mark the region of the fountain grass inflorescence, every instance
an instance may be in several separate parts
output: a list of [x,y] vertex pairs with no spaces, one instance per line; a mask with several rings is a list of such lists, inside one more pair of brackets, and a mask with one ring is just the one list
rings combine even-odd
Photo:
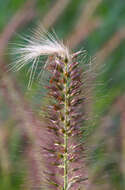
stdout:
[[42,156],[42,160],[44,165],[44,170],[42,166],[42,177],[41,181],[44,181],[42,185],[44,186],[46,190],[50,189],[53,190],[80,190],[83,185],[88,185],[87,171],[85,167],[84,154],[84,146],[82,142],[83,130],[81,130],[85,117],[83,112],[84,108],[85,100],[83,93],[83,88],[84,86],[82,81],[83,73],[81,70],[79,62],[76,57],[82,52],[78,52],[73,54],[69,53],[68,48],[63,45],[63,43],[57,40],[51,35],[47,34],[47,36],[41,36],[40,40],[36,37],[33,37],[30,39],[23,38],[29,43],[26,45],[22,44],[20,48],[15,48],[13,53],[19,54],[19,58],[16,61],[13,67],[14,70],[18,70],[32,61],[29,85],[32,84],[32,79],[34,78],[40,56],[47,55],[48,59],[47,63],[44,68],[50,73],[47,97],[48,103],[43,110],[44,128],[43,132],[40,138],[45,140],[40,140],[40,150],[42,154],[37,154]]
[[82,79],[82,74],[81,69],[79,66],[74,53],[74,56],[70,57],[70,58],[57,55],[50,57],[49,62],[47,69],[51,74],[49,81],[48,91],[49,105],[46,106],[46,127],[48,131],[48,142],[45,147],[43,147],[45,159],[46,169],[46,180],[50,189],[56,190],[67,190],[71,189],[74,190],[78,190],[87,180],[87,173],[85,169],[84,156],[84,147],[81,139],[83,132],[81,128],[83,124],[84,116],[83,110],[84,108],[84,102],[85,100],[82,91],[83,86]]

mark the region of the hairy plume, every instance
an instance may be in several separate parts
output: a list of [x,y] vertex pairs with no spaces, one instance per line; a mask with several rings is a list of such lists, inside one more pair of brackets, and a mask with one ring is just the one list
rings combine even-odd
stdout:
[[[47,55],[45,56],[52,55],[60,55],[61,57],[65,57],[65,56],[69,57],[69,51],[67,47],[55,36],[50,34],[45,31],[42,32],[42,35],[38,34],[41,33],[37,31],[33,37],[25,36],[27,37],[20,36],[20,38],[25,42],[18,44],[14,44],[17,46],[13,48],[11,53],[16,56],[16,58],[13,62],[10,67],[10,70],[17,71],[18,71],[28,64],[30,64],[30,66],[28,72],[29,74],[30,72],[28,87],[31,87],[38,65],[41,56]],[[44,69],[46,65],[47,64],[44,64]]]

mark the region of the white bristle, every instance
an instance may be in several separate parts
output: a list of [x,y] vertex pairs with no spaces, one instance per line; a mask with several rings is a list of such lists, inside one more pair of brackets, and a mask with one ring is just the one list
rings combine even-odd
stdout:
[[37,37],[37,35],[35,35],[32,37],[20,37],[28,44],[21,43],[23,44],[17,44],[17,47],[12,49],[12,54],[17,55],[17,57],[16,59],[11,66],[11,70],[16,71],[20,70],[22,68],[26,65],[30,63],[31,64],[30,69],[30,74],[28,87],[30,87],[32,84],[35,74],[36,70],[38,65],[39,57],[45,55],[58,55],[62,57],[69,57],[69,51],[67,47],[61,42],[53,36],[52,35],[52,34],[47,33],[43,35],[43,30],[41,33],[41,36]]

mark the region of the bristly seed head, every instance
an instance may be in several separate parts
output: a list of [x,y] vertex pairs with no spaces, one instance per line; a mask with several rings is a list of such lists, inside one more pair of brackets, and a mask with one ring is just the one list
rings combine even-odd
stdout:
[[46,35],[40,37],[42,38],[33,37],[24,39],[28,44],[15,49],[14,54],[19,54],[19,57],[14,64],[13,69],[16,70],[20,70],[24,66],[32,62],[30,69],[29,87],[30,87],[35,76],[40,56],[46,55],[49,56],[47,61],[44,66],[45,70],[50,73],[49,78],[49,83],[47,87],[48,91],[47,97],[50,105],[45,105],[43,117],[44,125],[44,135],[42,132],[41,137],[43,140],[40,145],[40,151],[43,162],[45,169],[43,172],[45,179],[43,179],[43,182],[47,188],[58,190],[74,190],[79,189],[86,178],[86,171],[84,165],[83,153],[84,148],[80,142],[82,137],[82,133],[81,129],[84,118],[84,100],[82,84],[82,75],[81,70],[79,66],[79,62],[76,61],[76,57],[82,52],[71,54],[66,46],[61,42],[50,34],[46,33]]

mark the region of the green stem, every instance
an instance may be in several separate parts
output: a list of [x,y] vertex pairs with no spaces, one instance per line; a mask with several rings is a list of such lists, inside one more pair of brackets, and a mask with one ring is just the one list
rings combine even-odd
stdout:
[[68,108],[69,110],[68,105],[68,96],[67,92],[68,88],[68,82],[67,75],[66,75],[68,68],[67,69],[67,64],[66,62],[64,69],[64,76],[66,80],[65,84],[64,85],[64,92],[65,96],[64,107],[64,127],[65,131],[64,136],[64,151],[65,149],[64,154],[64,188],[62,189],[67,190],[68,184],[68,136],[67,131],[68,127],[67,124],[69,119],[68,112]]

